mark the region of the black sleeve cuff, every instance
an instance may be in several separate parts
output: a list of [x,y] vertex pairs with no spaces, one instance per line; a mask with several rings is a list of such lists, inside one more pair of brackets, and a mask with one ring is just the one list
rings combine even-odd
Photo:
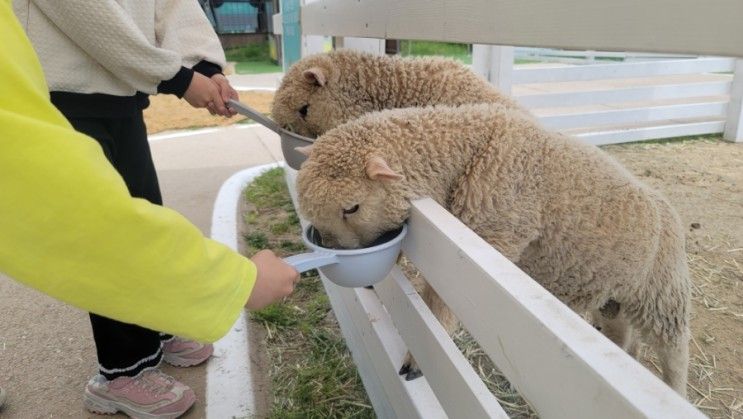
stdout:
[[160,82],[157,88],[158,93],[173,94],[180,98],[182,98],[189,86],[193,77],[193,70],[183,67],[180,69],[173,78]]
[[222,69],[219,65],[212,63],[208,61],[203,60],[193,66],[193,70],[207,77],[211,77],[216,74],[222,74]]

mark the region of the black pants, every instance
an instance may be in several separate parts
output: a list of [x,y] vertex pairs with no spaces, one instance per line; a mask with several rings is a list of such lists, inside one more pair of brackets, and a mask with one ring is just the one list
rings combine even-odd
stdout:
[[[152,159],[143,118],[141,111],[132,117],[114,118],[68,118],[75,129],[95,139],[101,146],[107,158],[123,178],[132,196],[145,199],[154,204],[163,205],[157,177]],[[97,351],[100,373],[110,380],[120,376],[134,376],[146,368],[153,367],[159,364],[162,358],[161,341],[172,337],[136,325],[124,323],[90,313],[90,318]]]

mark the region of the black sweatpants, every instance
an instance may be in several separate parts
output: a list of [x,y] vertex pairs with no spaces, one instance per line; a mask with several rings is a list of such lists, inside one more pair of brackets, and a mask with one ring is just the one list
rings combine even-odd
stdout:
[[[163,205],[157,177],[147,138],[146,129],[141,111],[132,116],[111,118],[103,118],[67,117],[75,129],[95,139],[101,146],[107,158],[123,178],[132,196],[145,199],[154,204]],[[162,359],[161,342],[172,337],[136,325],[124,323],[90,313],[90,318],[97,351],[100,373],[110,380],[120,376],[134,376],[146,368],[157,366]]]

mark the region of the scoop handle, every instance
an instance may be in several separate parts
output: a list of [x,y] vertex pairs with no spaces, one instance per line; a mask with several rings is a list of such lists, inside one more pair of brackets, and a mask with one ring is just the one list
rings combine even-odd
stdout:
[[229,99],[228,102],[229,107],[241,114],[248,117],[272,130],[273,131],[281,135],[281,130],[278,124],[274,121],[266,117],[256,110],[238,101],[233,99]]
[[313,269],[337,263],[339,262],[338,256],[329,252],[316,251],[309,253],[305,253],[291,256],[284,259],[285,262],[295,268],[300,273]]

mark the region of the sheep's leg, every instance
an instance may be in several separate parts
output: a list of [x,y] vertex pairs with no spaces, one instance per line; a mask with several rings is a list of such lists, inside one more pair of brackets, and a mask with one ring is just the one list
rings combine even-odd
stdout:
[[689,355],[688,349],[689,333],[687,330],[685,333],[673,342],[665,342],[661,339],[657,339],[654,348],[659,357],[662,369],[663,379],[666,383],[683,397],[686,397]]
[[[432,287],[426,283],[423,292],[423,299],[434,315],[439,321],[449,335],[455,331],[458,325],[458,321],[452,312]],[[399,372],[400,375],[406,375],[405,379],[410,381],[423,375],[412,354],[408,352],[405,357],[402,367]]]
[[628,323],[619,318],[609,319],[601,316],[600,312],[597,310],[592,314],[594,327],[618,346],[624,350],[630,333]]

